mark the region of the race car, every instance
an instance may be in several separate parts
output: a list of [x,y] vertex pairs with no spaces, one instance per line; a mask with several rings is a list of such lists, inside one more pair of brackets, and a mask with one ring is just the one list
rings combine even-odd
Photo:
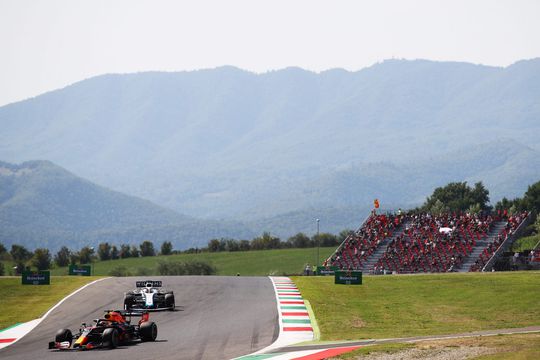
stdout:
[[[115,348],[120,344],[125,344],[139,339],[143,342],[151,341],[155,341],[157,334],[157,325],[153,322],[149,320],[149,312],[127,312],[123,310],[106,310],[103,318],[93,320],[96,324],[89,326],[84,322],[78,332],[74,334],[68,329],[60,329],[56,334],[55,341],[49,342],[48,348],[62,350],[73,349],[88,350],[96,348]],[[136,325],[131,324],[131,316],[140,316],[141,318]]]
[[167,291],[160,289],[162,286],[162,281],[156,281],[148,280],[146,281],[136,281],[136,290],[125,293],[124,302],[124,309],[127,310],[135,309],[144,310],[175,310],[175,300],[173,291]]

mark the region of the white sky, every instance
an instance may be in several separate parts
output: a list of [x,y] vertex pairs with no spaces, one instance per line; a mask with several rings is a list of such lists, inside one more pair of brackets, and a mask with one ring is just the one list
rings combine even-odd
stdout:
[[105,73],[121,73],[154,70],[179,71],[230,65],[257,72],[296,66],[316,71],[339,67],[351,70],[357,70],[388,58],[396,58],[464,61],[489,65],[506,66],[516,61],[540,56],[540,0],[440,0],[375,0],[371,1],[267,0],[118,1],[108,0],[77,1],[73,0],[54,1],[0,0],[0,106],[58,88],[86,78]]

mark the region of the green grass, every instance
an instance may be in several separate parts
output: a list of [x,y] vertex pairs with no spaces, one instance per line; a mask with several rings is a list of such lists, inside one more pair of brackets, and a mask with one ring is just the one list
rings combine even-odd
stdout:
[[[313,265],[316,259],[317,249],[313,248],[305,249],[289,249],[235,252],[200,253],[196,254],[186,254],[137,258],[132,258],[93,262],[93,275],[106,276],[114,267],[125,266],[132,275],[137,275],[137,268],[143,268],[149,269],[151,274],[157,274],[158,261],[189,261],[196,260],[208,262],[217,268],[217,275],[234,275],[238,274],[253,276],[296,274],[302,273],[306,263]],[[320,248],[320,262],[330,256],[336,247]],[[58,268],[51,271],[51,275],[67,275],[67,268]]]
[[51,285],[21,285],[21,277],[0,277],[0,288],[5,290],[0,298],[0,329],[19,323],[29,321],[40,317],[45,313],[60,300],[83,285],[97,279],[97,277],[61,276],[63,277],[51,277]]
[[512,251],[515,252],[519,252],[527,250],[531,250],[535,248],[535,246],[540,240],[540,234],[535,235],[521,238],[517,240],[516,241],[512,246]]
[[540,272],[521,272],[474,274],[408,275],[394,276],[364,276],[364,284],[355,286],[335,285],[333,277],[293,277],[305,298],[309,299],[321,332],[321,340],[347,340],[377,338],[406,337],[418,335],[448,334],[490,329],[520,327],[540,324],[540,317],[537,309],[540,296]]

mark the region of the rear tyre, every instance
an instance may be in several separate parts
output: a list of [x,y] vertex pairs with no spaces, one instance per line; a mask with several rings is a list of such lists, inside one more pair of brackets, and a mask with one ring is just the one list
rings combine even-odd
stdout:
[[111,349],[116,348],[118,345],[119,339],[118,330],[115,328],[109,328],[105,329],[102,335],[102,342],[104,347],[107,347]]
[[148,321],[141,324],[139,329],[139,333],[142,341],[155,341],[157,337],[157,325],[153,322]]
[[166,294],[165,297],[165,307],[169,308],[170,310],[174,310],[175,308],[175,299],[173,294]]
[[55,340],[57,342],[69,342],[70,344],[71,345],[73,338],[71,331],[68,329],[61,329],[56,333]]

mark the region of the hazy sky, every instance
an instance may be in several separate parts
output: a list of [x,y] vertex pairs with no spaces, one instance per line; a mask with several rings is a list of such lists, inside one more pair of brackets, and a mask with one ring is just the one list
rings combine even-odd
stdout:
[[361,1],[275,0],[112,1],[78,1],[0,0],[0,106],[40,94],[86,78],[105,73],[122,73],[152,70],[179,71],[230,65],[257,72],[294,66],[317,71],[338,67],[357,70],[388,58],[424,59],[462,61],[499,66],[506,66],[516,61],[540,56],[540,0],[485,1],[475,0],[416,1],[390,0]]

